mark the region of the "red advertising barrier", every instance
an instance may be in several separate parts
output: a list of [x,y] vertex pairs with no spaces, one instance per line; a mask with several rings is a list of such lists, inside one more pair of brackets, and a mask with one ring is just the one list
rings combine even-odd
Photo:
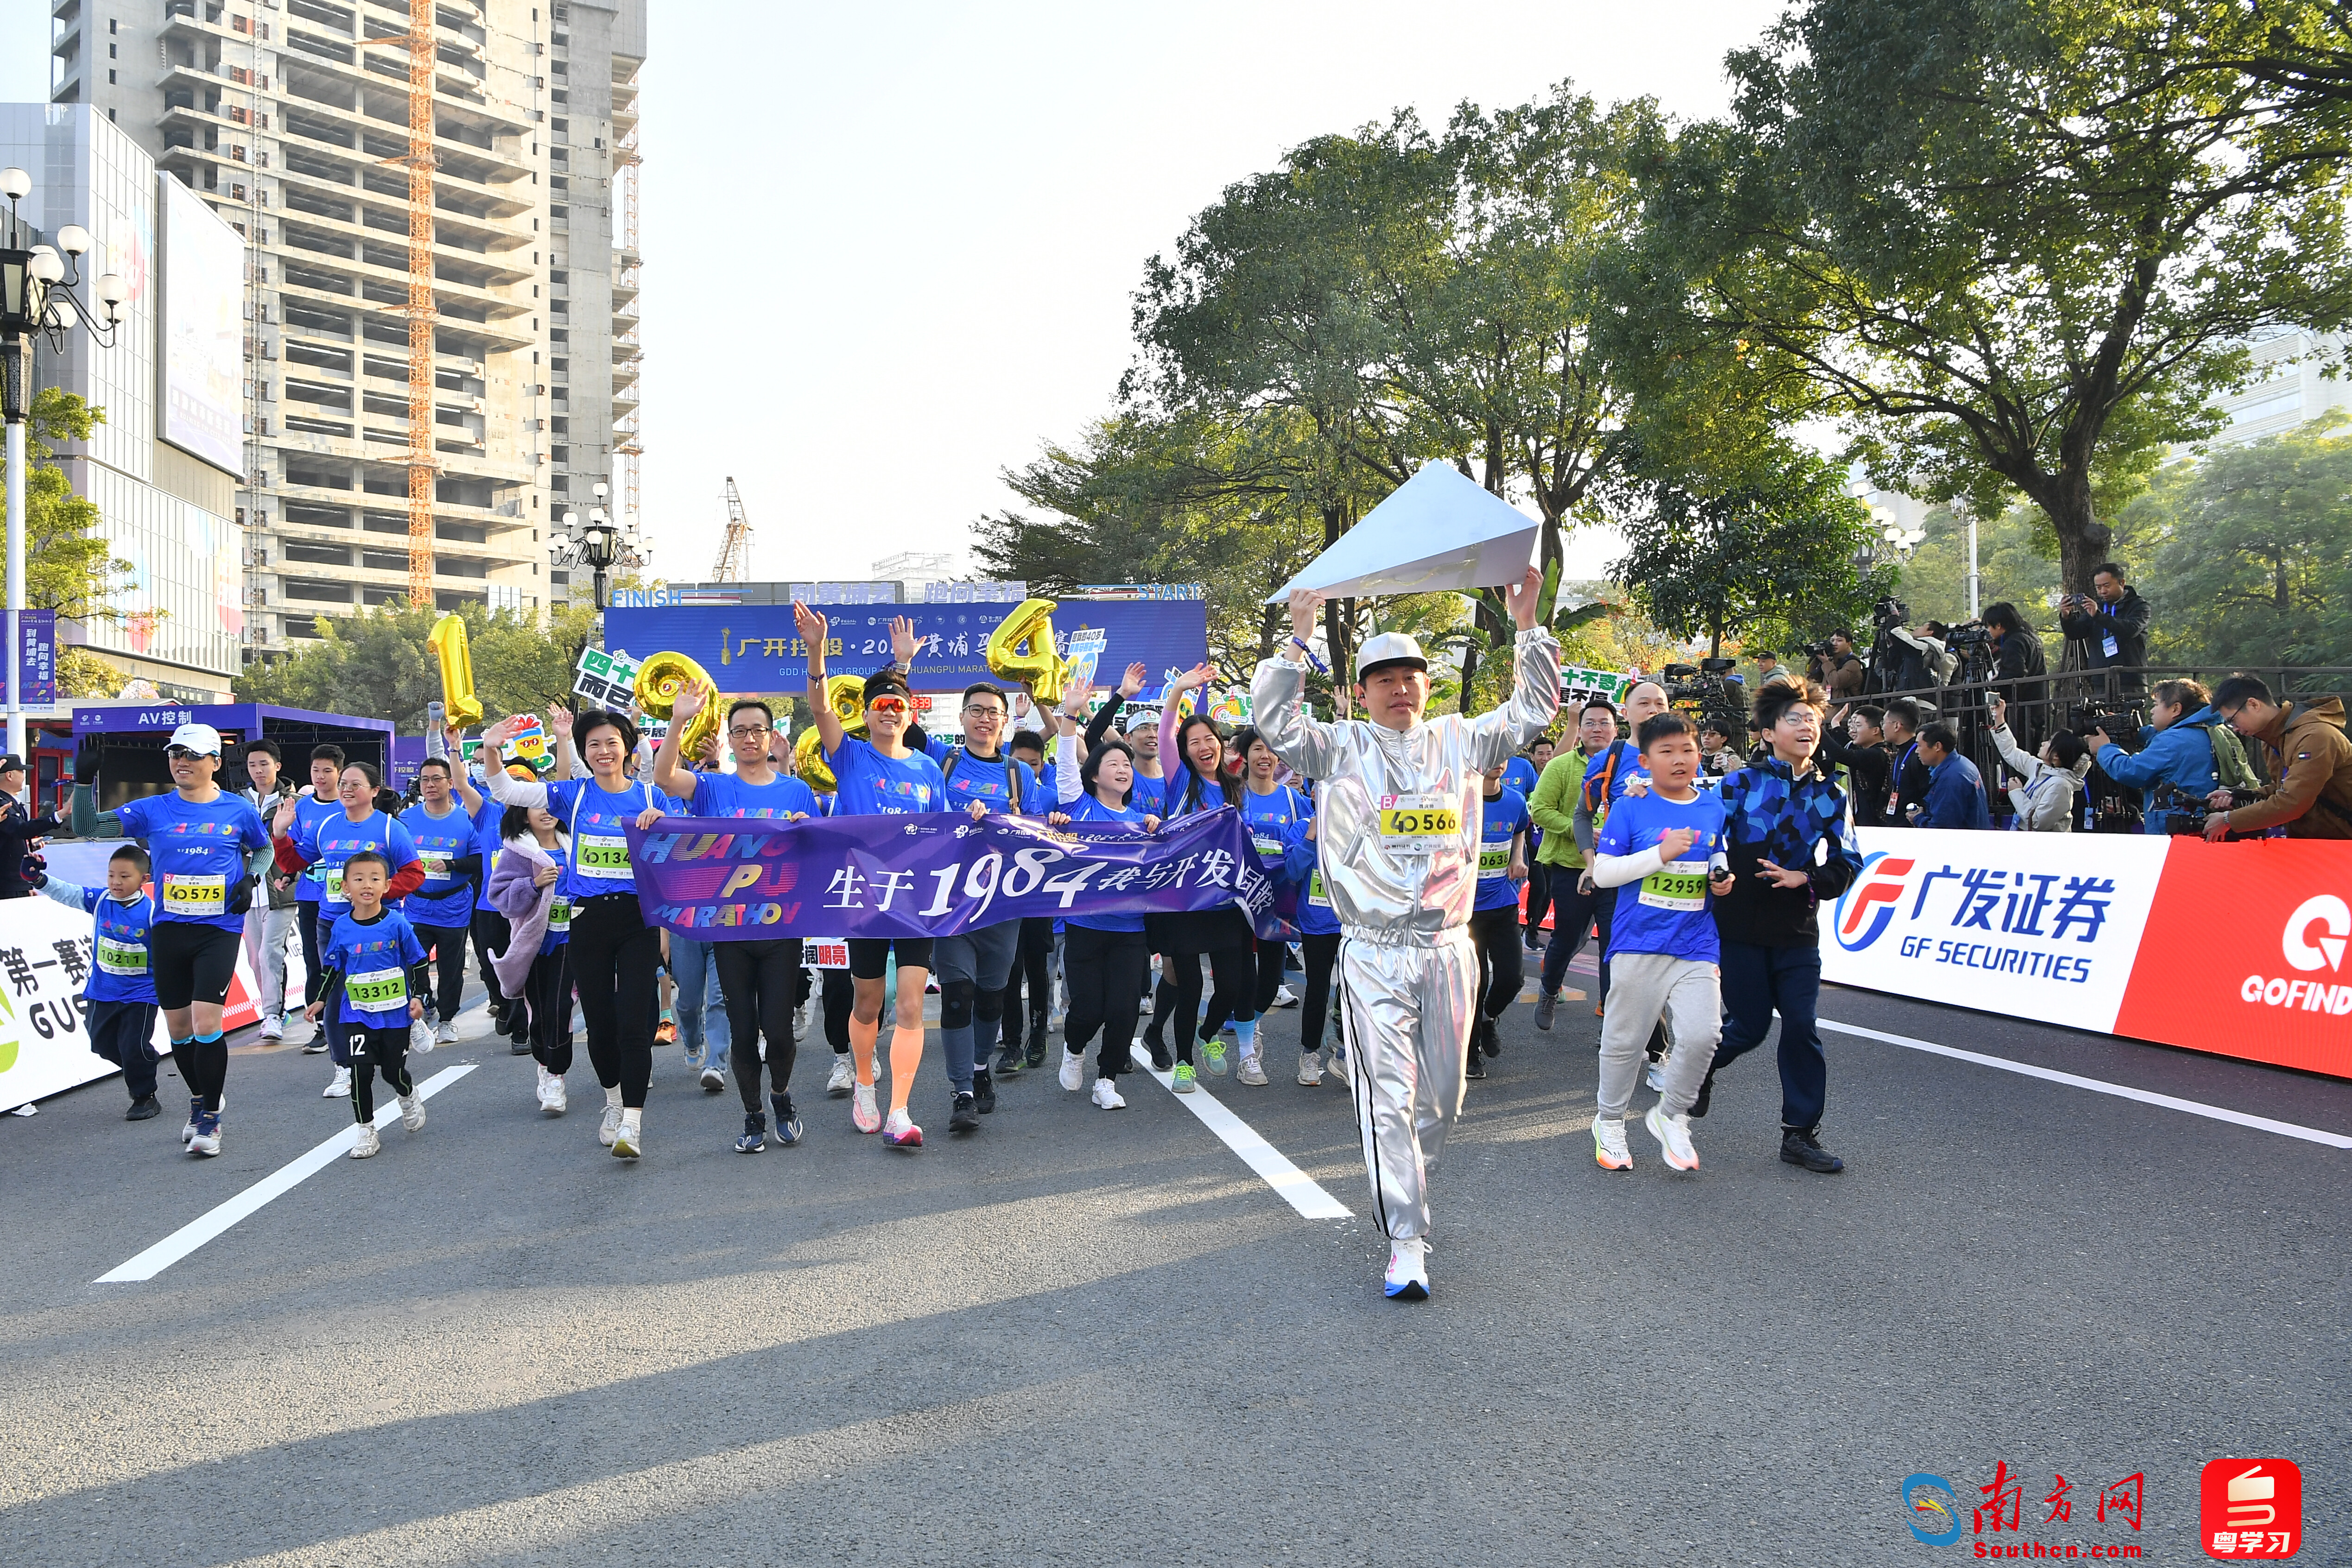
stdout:
[[2173,838],[2114,1027],[2117,1034],[2342,1077],[2352,1077],[2352,964],[2346,963],[2352,936],[2352,842],[2270,840],[2228,844]]

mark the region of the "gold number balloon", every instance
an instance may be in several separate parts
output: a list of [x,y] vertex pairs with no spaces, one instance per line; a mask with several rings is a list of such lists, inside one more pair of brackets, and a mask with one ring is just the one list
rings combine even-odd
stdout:
[[688,722],[680,737],[681,755],[698,758],[704,756],[704,748],[716,739],[722,719],[714,682],[699,664],[683,653],[658,653],[639,664],[633,689],[639,706],[649,716],[668,720],[678,695],[690,687],[702,694],[702,706]]
[[990,635],[984,654],[990,670],[1003,679],[1025,685],[1036,704],[1049,708],[1062,702],[1071,666],[1055,650],[1051,616],[1057,605],[1055,600],[1039,598],[1024,601]]
[[[833,793],[838,783],[824,758],[820,731],[813,723],[800,736],[793,747],[794,774],[817,793]],[[863,701],[864,677],[852,674],[829,676],[826,687],[826,703],[847,733],[863,732],[866,723]]]
[[449,614],[438,621],[426,639],[433,650],[439,666],[446,723],[462,727],[479,723],[484,710],[476,694],[466,626],[460,615]]

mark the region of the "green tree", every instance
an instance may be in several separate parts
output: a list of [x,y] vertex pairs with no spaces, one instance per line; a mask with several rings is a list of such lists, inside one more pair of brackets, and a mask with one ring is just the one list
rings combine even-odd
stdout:
[[2326,422],[2243,445],[2220,448],[2198,462],[2168,468],[2133,506],[2130,519],[2155,541],[2150,578],[2159,597],[2152,629],[2152,657],[2214,668],[2288,664],[2352,665],[2352,435],[2331,434]]
[[[425,640],[444,612],[396,602],[343,618],[320,617],[318,641],[284,660],[249,669],[233,682],[237,699],[391,719],[403,731],[416,732],[425,723],[426,705],[443,695],[439,666]],[[538,613],[468,605],[462,612],[467,626],[469,654],[486,721],[517,711],[541,711],[568,695],[580,651],[593,629],[593,612],[585,607],[563,607]]]
[[30,465],[26,482],[26,603],[79,621],[119,621],[122,612],[111,601],[132,563],[114,558],[110,545],[99,532],[102,521],[97,504],[73,492],[67,472],[52,461],[51,441],[87,441],[94,426],[104,422],[104,411],[65,390],[48,386],[37,392],[30,411],[26,444]]
[[2096,490],[2103,475],[2144,473],[2152,448],[2212,430],[2211,398],[2246,374],[2245,336],[2276,321],[2332,329],[2352,318],[2340,157],[2326,128],[2275,110],[2275,94],[2250,79],[2191,67],[2196,40],[2176,7],[2105,0],[1814,0],[1729,62],[1738,90],[1733,122],[1694,129],[1657,173],[1651,212],[1662,252],[1679,257],[1703,323],[1819,389],[1825,413],[1848,420],[1877,482],[1995,517],[2021,491],[2051,520],[2063,581],[2080,591],[2113,542]]

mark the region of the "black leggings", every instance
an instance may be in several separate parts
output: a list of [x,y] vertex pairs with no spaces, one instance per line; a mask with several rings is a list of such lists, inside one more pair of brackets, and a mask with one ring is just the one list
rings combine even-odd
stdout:
[[1064,1028],[1065,1049],[1081,1056],[1099,1028],[1103,1032],[1097,1064],[1101,1077],[1113,1078],[1133,1066],[1130,1055],[1150,956],[1148,941],[1141,932],[1102,931],[1071,923],[1065,929],[1065,964],[1070,999]]
[[417,937],[428,954],[427,960],[417,965],[411,979],[412,990],[422,996],[430,990],[428,971],[436,962],[439,968],[439,985],[431,996],[440,1022],[454,1021],[461,1003],[465,974],[464,966],[470,925],[453,926],[415,926]]
[[1255,996],[1255,1014],[1262,1019],[1272,1009],[1276,994],[1281,987],[1287,958],[1287,944],[1279,938],[1258,938],[1255,946],[1256,982]]
[[523,999],[527,1010],[529,1036],[534,1060],[558,1077],[569,1071],[573,1056],[570,1025],[572,977],[570,958],[572,948],[568,942],[536,958],[525,980]]
[[1479,953],[1480,977],[1478,1017],[1488,1023],[1499,1018],[1517,998],[1524,978],[1524,956],[1519,934],[1519,910],[1516,904],[1473,912],[1468,928]]
[[821,989],[824,1035],[828,1044],[835,1055],[847,1055],[851,1050],[849,1030],[854,1001],[854,982],[846,969],[829,968],[822,971]]
[[[773,1093],[789,1101],[789,1082],[797,1053],[793,1030],[794,1007],[800,992],[802,940],[791,938],[713,944],[730,1033],[730,1061],[746,1113],[762,1113],[761,1070],[763,1059]],[[764,1036],[764,1060],[760,1044]]]
[[1302,1052],[1319,1051],[1331,1004],[1331,979],[1341,938],[1339,933],[1325,934],[1303,934],[1301,938],[1306,980],[1302,1001],[1300,1039]]
[[1047,917],[1024,917],[1009,980],[1001,992],[1000,1018],[1019,1020],[1023,1016],[1024,980],[1026,984],[1029,1016],[1041,1026],[1050,1011],[1052,995],[1050,973],[1054,943],[1053,920]]
[[660,965],[660,929],[645,924],[636,898],[594,897],[573,908],[569,941],[592,1065],[602,1086],[621,1088],[624,1108],[643,1108],[649,1084],[657,970]]
[[[1177,1022],[1176,1057],[1181,1062],[1192,1063],[1195,1042],[1214,1040],[1228,1019],[1245,1020],[1255,1017],[1252,1002],[1256,983],[1255,942],[1245,945],[1219,946],[1207,951],[1212,980],[1205,1016],[1201,1016],[1203,986],[1198,952],[1164,955],[1162,996],[1170,1002],[1168,1015]],[[1171,996],[1163,977],[1171,965],[1175,971]],[[1200,1020],[1197,1035],[1192,1024],[1197,1015]],[[1154,1023],[1161,1021],[1156,1009]]]
[[1523,919],[1528,943],[1532,944],[1539,940],[1541,924],[1551,903],[1552,890],[1552,868],[1538,860],[1529,864]]
[[502,1007],[506,997],[493,966],[493,955],[505,952],[511,941],[511,930],[507,917],[494,910],[476,909],[472,918],[471,934],[479,970],[491,1004]]
[[351,1073],[351,1097],[355,1121],[364,1123],[373,1121],[376,1109],[373,1090],[374,1078],[379,1072],[395,1094],[404,1098],[415,1092],[406,1064],[410,1031],[406,1028],[373,1029],[345,1023]]
[[320,951],[320,932],[319,920],[320,904],[314,900],[298,903],[298,928],[303,951],[305,977],[304,1001],[306,1006],[320,1000],[323,972]]

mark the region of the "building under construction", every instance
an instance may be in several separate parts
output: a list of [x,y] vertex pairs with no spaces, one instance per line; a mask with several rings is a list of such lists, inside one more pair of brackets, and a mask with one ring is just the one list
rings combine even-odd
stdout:
[[550,561],[568,510],[588,517],[599,483],[625,535],[635,527],[637,76],[645,56],[645,0],[54,0],[54,99],[101,111],[236,228],[247,245],[245,476],[236,510],[246,529],[246,657],[249,663],[317,634],[317,618],[391,601],[537,608],[569,597],[568,573]]

